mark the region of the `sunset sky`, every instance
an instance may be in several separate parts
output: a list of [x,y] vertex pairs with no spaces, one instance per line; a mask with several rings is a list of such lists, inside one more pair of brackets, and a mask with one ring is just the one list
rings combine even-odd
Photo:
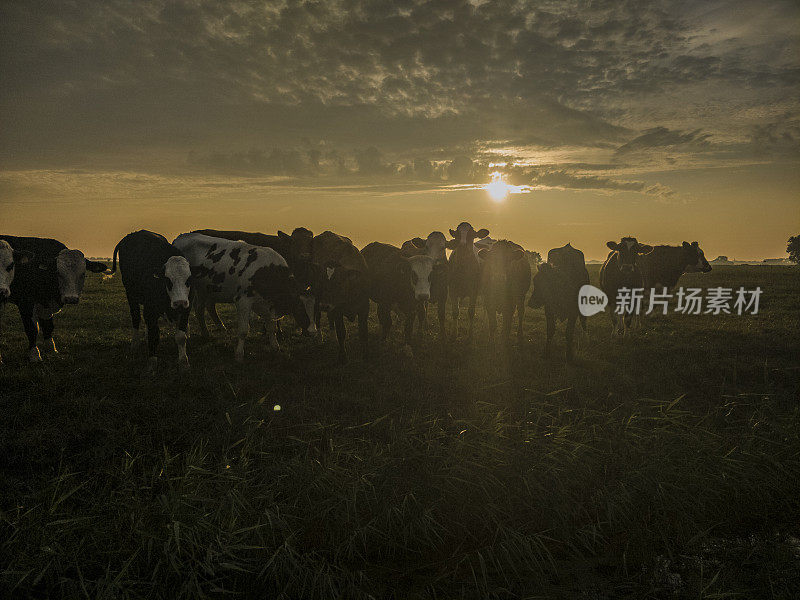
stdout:
[[[121,0],[106,2],[1,2],[0,14],[0,233],[54,237],[91,255],[109,256],[117,240],[134,229],[148,228],[169,236],[200,227],[272,231],[300,226],[350,235],[359,246],[375,240],[397,243],[435,229],[445,231],[464,220],[542,253],[568,241],[594,259],[606,256],[605,241],[631,234],[651,244],[699,240],[708,257],[757,258],[785,256],[786,238],[800,232],[800,4],[796,1],[689,1],[483,2],[479,1],[159,2]],[[506,197],[493,198],[484,187],[494,178],[514,186]]]

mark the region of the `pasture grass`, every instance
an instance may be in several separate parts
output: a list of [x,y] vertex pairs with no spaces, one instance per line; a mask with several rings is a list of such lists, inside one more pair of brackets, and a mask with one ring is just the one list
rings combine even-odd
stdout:
[[[755,316],[665,316],[648,319],[643,330],[623,343],[611,338],[606,315],[590,318],[590,336],[575,366],[563,362],[563,326],[558,326],[556,359],[542,360],[544,313],[527,309],[524,344],[490,349],[482,312],[473,344],[424,338],[409,359],[398,344],[378,345],[377,323],[371,323],[372,360],[339,366],[332,332],[321,347],[296,335],[287,342],[292,357],[270,355],[264,338],[252,332],[244,365],[233,362],[234,339],[216,330],[210,343],[189,337],[190,374],[177,375],[172,328],[163,328],[157,376],[144,375],[145,355],[129,355],[130,326],[120,280],[88,278],[83,300],[57,317],[56,340],[62,352],[30,367],[16,309],[7,306],[2,339],[0,446],[0,596],[27,598],[188,598],[207,597],[431,599],[472,598],[800,598],[800,343],[800,280],[797,269],[781,267],[717,267],[710,275],[684,275],[682,286],[763,287],[761,313]],[[349,326],[351,357],[358,357],[355,327]]]

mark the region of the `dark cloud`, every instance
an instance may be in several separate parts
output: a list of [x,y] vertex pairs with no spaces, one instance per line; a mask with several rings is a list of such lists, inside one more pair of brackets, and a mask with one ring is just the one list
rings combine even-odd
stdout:
[[663,198],[670,198],[674,196],[674,192],[665,186],[658,184],[649,184],[639,181],[631,181],[617,180],[600,176],[575,174],[564,170],[542,170],[532,176],[532,181],[534,185],[557,188],[587,190],[616,191],[626,191],[642,193]]
[[[416,156],[430,157],[436,150],[471,156],[474,145],[498,139],[519,145],[620,147],[620,154],[649,147],[698,151],[715,131],[762,140],[773,135],[762,117],[738,125],[716,115],[698,117],[705,104],[677,106],[671,122],[706,119],[701,132],[694,126],[651,127],[658,123],[630,122],[632,113],[648,114],[666,91],[734,89],[743,111],[769,102],[798,105],[797,35],[783,25],[797,20],[797,3],[776,1],[761,6],[749,21],[733,26],[729,14],[751,11],[746,2],[691,3],[686,0],[533,2],[504,0],[479,3],[467,0],[374,2],[365,0],[232,2],[222,3],[203,0],[111,0],[99,3],[3,2],[0,6],[0,128],[0,161],[11,166],[82,164],[100,157],[124,166],[133,153],[163,148],[181,157],[194,150],[196,164],[213,168],[293,174],[324,170],[326,161],[336,163],[340,173],[387,174],[397,169],[424,179],[435,177],[426,166],[404,168]],[[318,142],[360,151],[353,165]],[[283,148],[260,155],[239,154],[230,147]],[[305,136],[309,141],[299,150],[288,150]]]

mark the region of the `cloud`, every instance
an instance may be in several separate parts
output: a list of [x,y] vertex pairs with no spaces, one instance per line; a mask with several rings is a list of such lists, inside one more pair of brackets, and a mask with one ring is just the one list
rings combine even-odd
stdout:
[[533,185],[551,188],[568,189],[637,192],[666,199],[675,197],[674,191],[660,184],[650,184],[640,181],[633,181],[617,180],[605,177],[592,175],[580,175],[561,170],[543,170],[534,174],[532,178]]

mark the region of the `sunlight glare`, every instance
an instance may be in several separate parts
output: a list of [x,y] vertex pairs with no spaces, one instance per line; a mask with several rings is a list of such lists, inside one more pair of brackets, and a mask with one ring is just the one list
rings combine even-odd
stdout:
[[506,182],[502,173],[498,172],[494,172],[490,175],[492,176],[492,181],[484,187],[494,202],[500,202],[506,199],[510,192],[510,187]]

